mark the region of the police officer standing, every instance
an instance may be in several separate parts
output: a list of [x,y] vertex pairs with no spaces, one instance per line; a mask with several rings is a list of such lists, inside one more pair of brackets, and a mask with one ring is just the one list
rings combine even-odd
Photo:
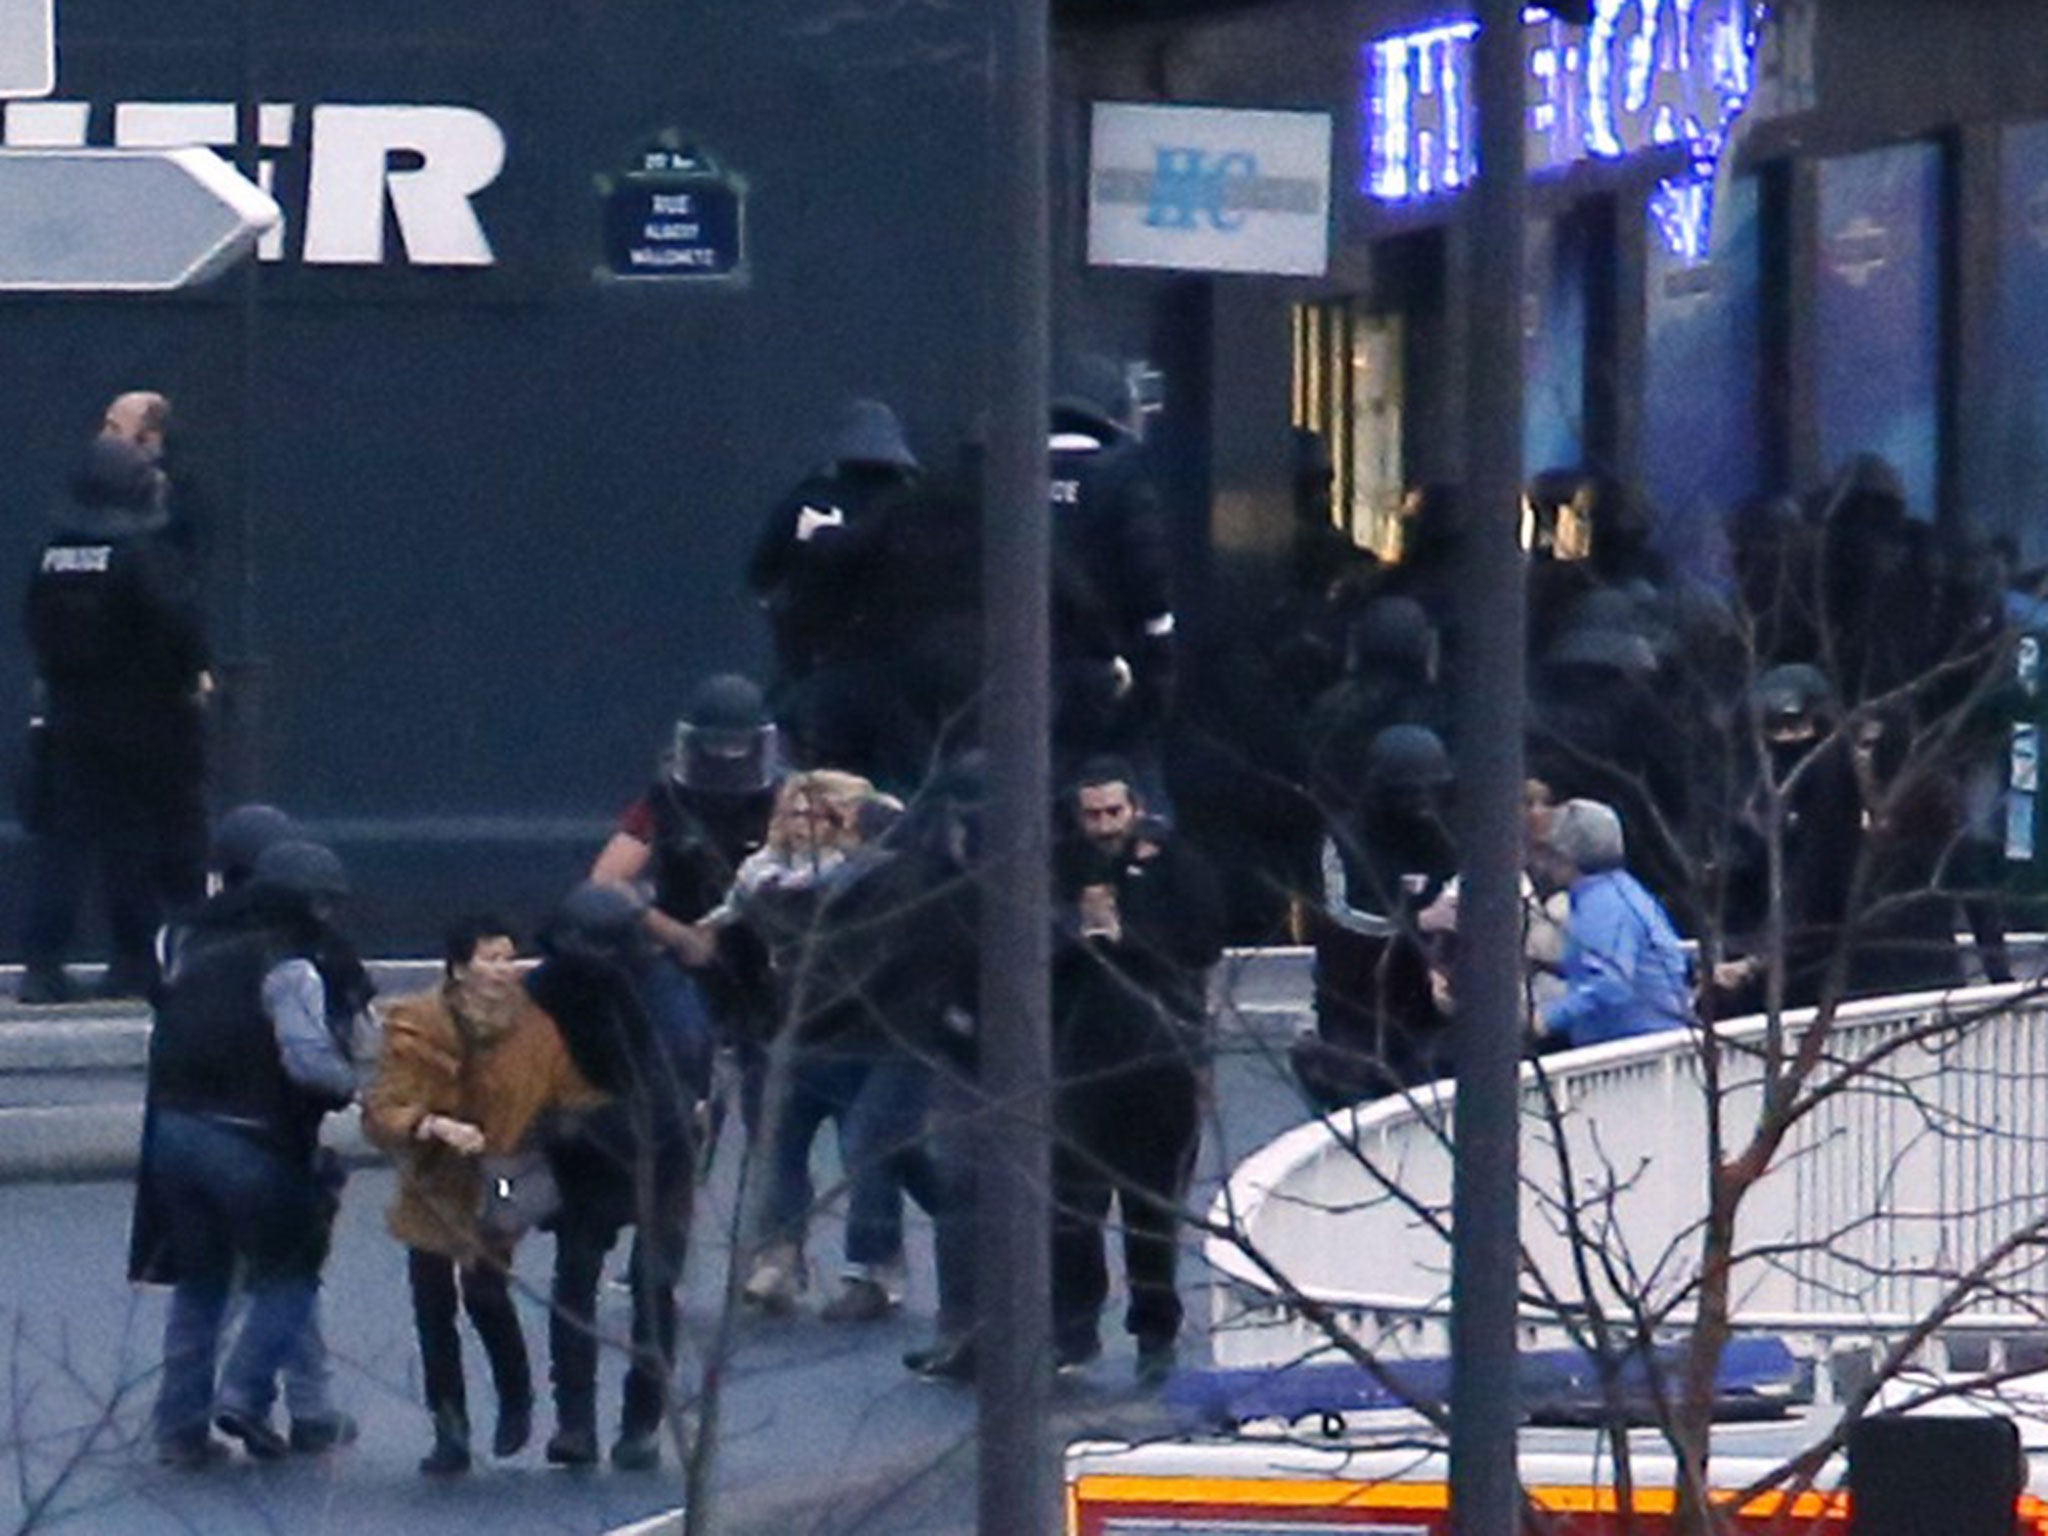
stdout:
[[891,505],[918,481],[921,469],[893,409],[876,399],[854,399],[843,408],[822,443],[822,466],[802,480],[769,514],[747,569],[748,584],[769,613],[777,655],[776,708],[800,765],[839,767],[897,784],[914,780],[923,765],[895,683],[877,655],[880,637],[872,615],[879,588],[878,565]]
[[765,1046],[777,1015],[765,948],[745,925],[697,926],[726,899],[740,864],[763,843],[782,771],[778,730],[769,720],[759,686],[739,674],[719,674],[698,685],[676,730],[674,745],[651,784],[627,809],[588,873],[592,883],[638,887],[649,899],[644,922],[658,953],[648,968],[654,1007],[682,1011],[699,1006],[687,993],[700,993],[721,1042],[733,1048],[742,1066],[742,1105],[747,1125],[757,1124]]
[[1133,401],[1124,373],[1108,358],[1085,353],[1065,363],[1052,400],[1050,461],[1056,757],[1069,769],[1093,754],[1112,752],[1129,757],[1156,804],[1163,792],[1158,765],[1158,736],[1172,696],[1176,649],[1169,545],[1159,498],[1143,464],[1142,448],[1132,427]]
[[143,995],[155,978],[152,939],[166,912],[195,905],[202,896],[206,833],[203,799],[203,694],[209,685],[206,644],[194,575],[185,554],[168,539],[163,475],[142,449],[114,435],[93,440],[27,588],[25,623],[45,700],[44,726],[24,819],[33,838],[31,893],[26,916],[22,1002],[58,1004],[72,995],[63,967],[85,881],[97,860],[104,885],[112,952],[102,993],[109,996]]

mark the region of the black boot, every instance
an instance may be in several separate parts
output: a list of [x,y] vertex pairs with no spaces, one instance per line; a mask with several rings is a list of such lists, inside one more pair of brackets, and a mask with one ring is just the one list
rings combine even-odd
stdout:
[[420,1473],[430,1476],[453,1476],[468,1472],[472,1466],[467,1417],[460,1409],[444,1409],[435,1413],[435,1436],[433,1448],[418,1464]]
[[531,1436],[533,1401],[529,1397],[501,1400],[492,1445],[492,1455],[502,1459],[517,1455],[527,1444]]

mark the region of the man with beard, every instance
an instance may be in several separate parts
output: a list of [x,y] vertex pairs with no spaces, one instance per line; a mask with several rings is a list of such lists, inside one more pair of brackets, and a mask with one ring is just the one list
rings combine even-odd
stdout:
[[1080,1368],[1100,1354],[1099,1315],[1108,1290],[1103,1231],[1112,1194],[1121,1208],[1130,1299],[1124,1325],[1137,1339],[1139,1380],[1157,1384],[1173,1369],[1183,1311],[1175,1283],[1178,1221],[1199,1140],[1199,1104],[1209,1067],[1206,975],[1221,953],[1222,899],[1209,867],[1163,824],[1147,818],[1128,762],[1100,757],[1083,766],[1071,802],[1080,835],[1065,847],[1057,869],[1054,1058],[1056,1076],[1053,1269],[1055,1358],[1061,1369]]

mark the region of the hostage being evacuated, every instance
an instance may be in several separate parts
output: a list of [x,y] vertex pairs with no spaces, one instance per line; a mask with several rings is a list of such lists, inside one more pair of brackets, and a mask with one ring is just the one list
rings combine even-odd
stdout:
[[578,1118],[572,1133],[549,1141],[550,1160],[561,1192],[550,1324],[550,1352],[557,1427],[545,1450],[549,1462],[580,1467],[597,1461],[596,1376],[600,1346],[595,1299],[605,1259],[626,1226],[635,1231],[630,1261],[632,1362],[626,1375],[620,1431],[611,1453],[615,1467],[641,1471],[659,1464],[661,1427],[671,1408],[678,1320],[675,1289],[680,1280],[693,1191],[694,1129],[707,1071],[700,1040],[675,1028],[673,1019],[648,1003],[647,979],[653,960],[642,897],[628,887],[585,882],[569,893],[541,937],[544,960],[525,983],[534,1001],[557,1022],[576,1070],[611,1102]]
[[1291,1053],[1295,1072],[1311,1102],[1326,1109],[1385,1095],[1453,1072],[1449,1021],[1433,1001],[1428,956],[1414,919],[1456,871],[1456,856],[1445,818],[1454,782],[1451,761],[1441,738],[1425,727],[1397,724],[1380,732],[1367,751],[1356,812],[1330,820],[1322,850],[1322,903],[1313,913],[1316,1031],[1297,1039]]
[[536,1005],[520,983],[516,940],[503,920],[479,916],[451,926],[444,943],[445,976],[439,987],[394,1001],[386,1015],[385,1044],[375,1081],[364,1097],[364,1130],[398,1164],[397,1196],[387,1215],[390,1231],[407,1249],[408,1278],[435,1441],[419,1469],[430,1476],[462,1473],[471,1466],[469,1423],[458,1319],[458,1299],[484,1346],[499,1403],[492,1453],[514,1456],[530,1437],[533,1395],[526,1343],[508,1288],[516,1233],[479,1225],[488,1160],[543,1143],[547,1116],[603,1101],[572,1064],[555,1022]]
[[1544,1008],[1536,1024],[1547,1042],[1578,1047],[1682,1027],[1694,1019],[1688,959],[1667,914],[1651,893],[1626,870],[1623,822],[1611,806],[1576,798],[1560,805],[1551,817],[1546,842],[1549,882],[1568,890],[1570,902],[1561,967],[1564,994]]

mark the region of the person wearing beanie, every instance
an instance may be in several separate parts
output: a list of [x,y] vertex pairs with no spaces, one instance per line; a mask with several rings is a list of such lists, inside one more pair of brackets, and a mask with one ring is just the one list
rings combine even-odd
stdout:
[[1611,805],[1575,798],[1558,807],[1552,816],[1544,849],[1549,879],[1569,892],[1570,906],[1562,965],[1565,994],[1542,1013],[1540,1028],[1554,1042],[1577,1047],[1686,1026],[1693,1018],[1687,959],[1676,931],[1661,905],[1625,867],[1626,846],[1621,820]]
[[23,942],[25,973],[19,996],[24,1003],[62,1003],[73,995],[64,967],[87,877],[96,865],[102,882],[111,950],[102,996],[145,996],[156,977],[152,941],[167,912],[196,905],[202,895],[206,831],[203,797],[203,696],[211,683],[195,575],[182,551],[166,540],[161,471],[139,447],[115,436],[90,442],[26,589],[25,624],[36,668],[40,724],[22,820],[32,839]]

